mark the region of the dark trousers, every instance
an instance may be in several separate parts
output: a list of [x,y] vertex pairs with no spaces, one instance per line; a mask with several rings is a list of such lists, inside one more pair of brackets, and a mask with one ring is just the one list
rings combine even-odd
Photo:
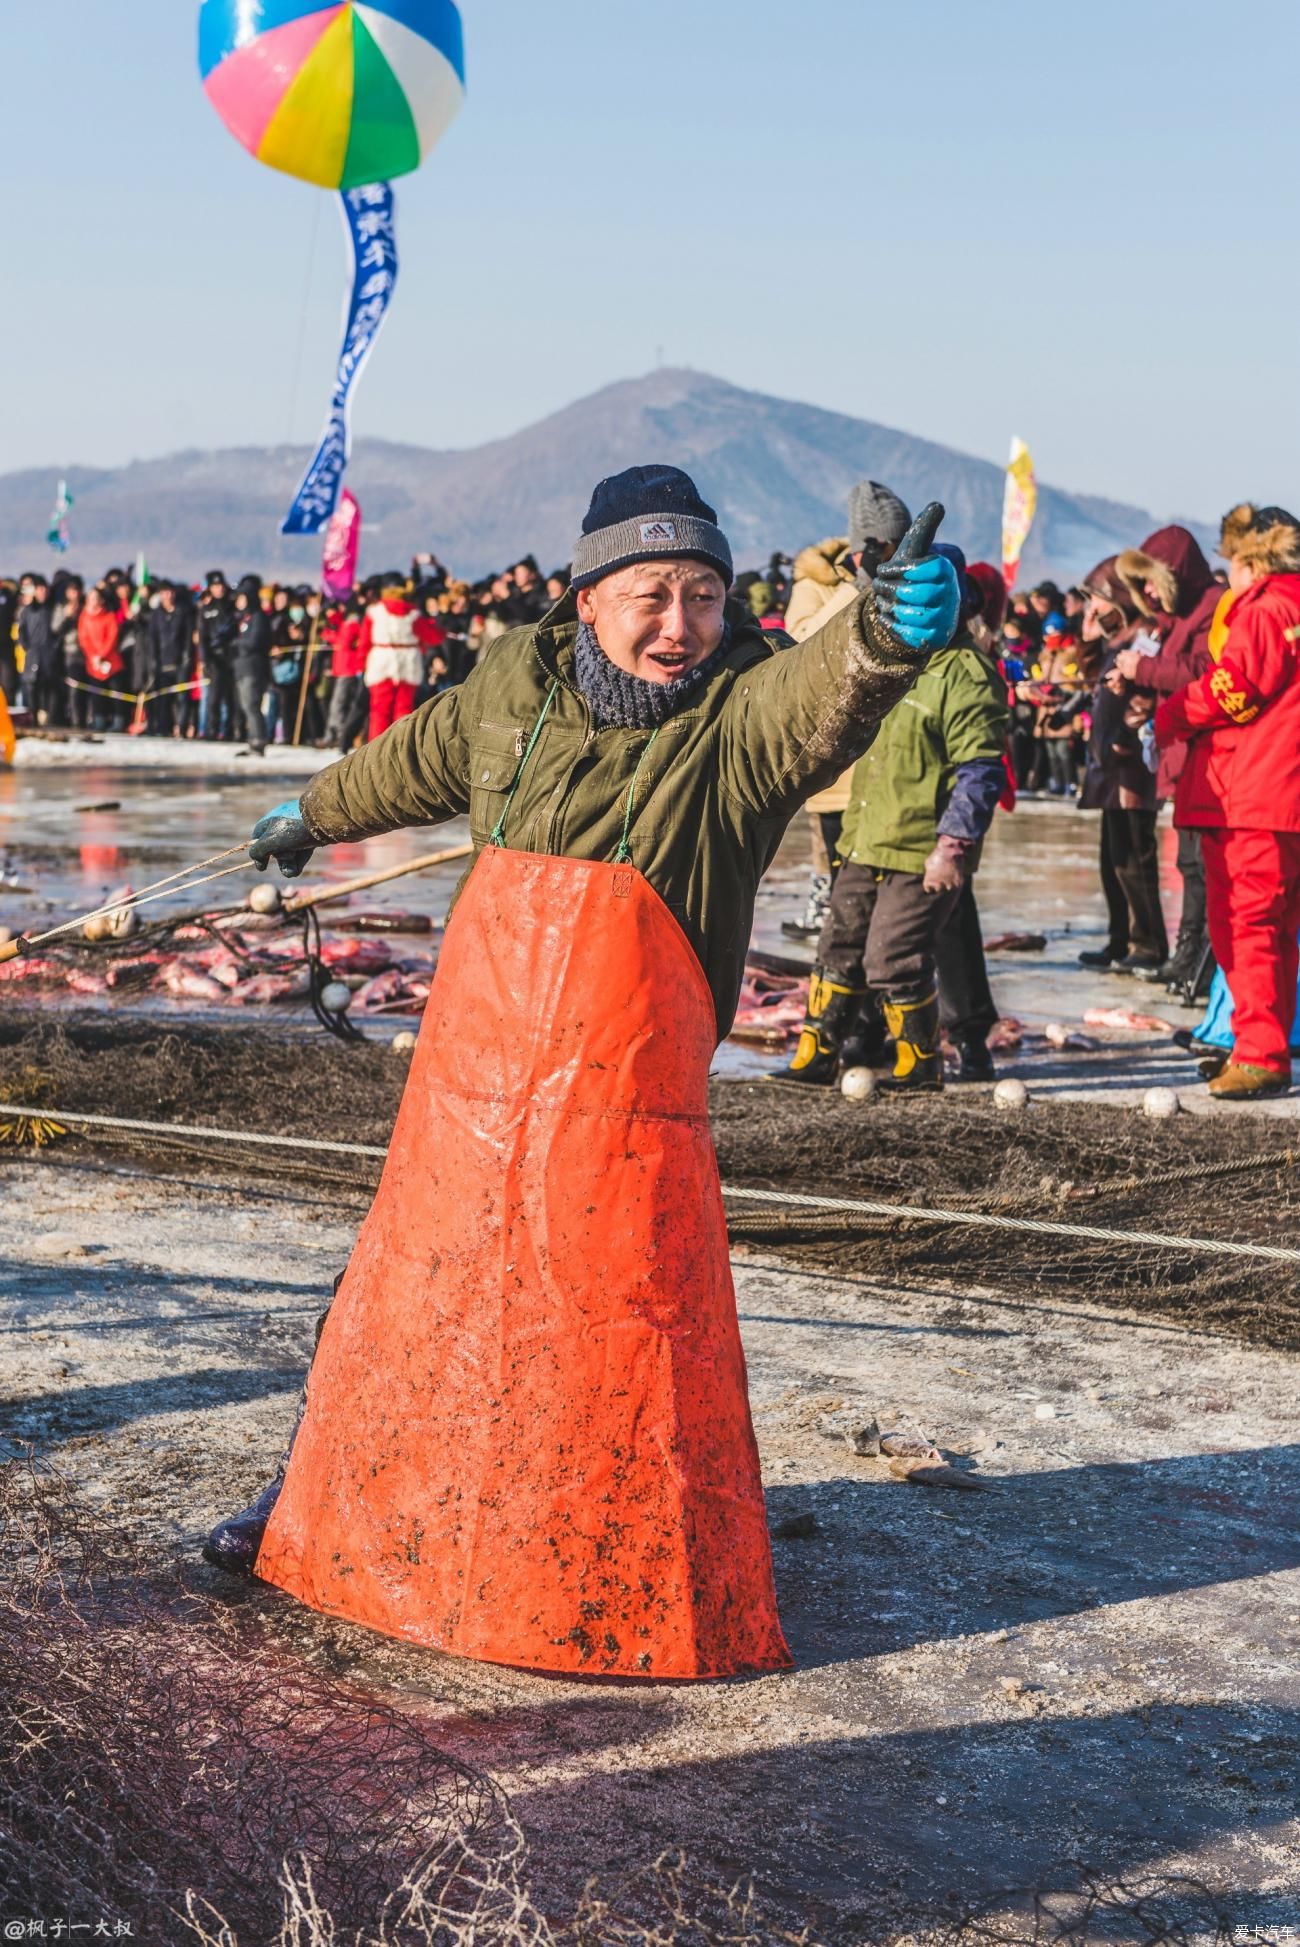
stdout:
[[1186,941],[1190,947],[1207,941],[1206,881],[1200,829],[1179,829],[1177,836],[1177,863],[1183,886],[1183,899],[1179,930],[1179,945]]
[[1121,958],[1131,953],[1162,963],[1168,956],[1168,940],[1161,909],[1155,811],[1118,809],[1102,811],[1100,868],[1109,921],[1109,948],[1112,958]]
[[250,743],[255,746],[264,746],[266,742],[266,727],[261,708],[261,699],[267,686],[261,672],[236,669],[235,684],[240,712],[243,718],[245,733]]
[[1044,739],[1042,747],[1045,755],[1048,778],[1048,788],[1060,795],[1067,795],[1071,785],[1075,780],[1075,765],[1072,738]]
[[335,677],[329,707],[325,734],[338,749],[345,753],[350,750],[368,717],[368,697],[362,675]]
[[92,726],[92,695],[86,686],[88,681],[84,661],[68,668],[66,681],[67,685],[66,705],[68,721],[73,728],[87,729]]
[[954,1040],[984,1039],[999,1017],[989,985],[980,921],[972,880],[968,879],[948,920],[939,929],[935,942],[942,1025]]
[[38,676],[28,679],[32,709],[39,723],[42,714],[47,725],[55,726],[64,724],[67,692],[62,676]]
[[846,862],[839,869],[819,943],[818,960],[837,983],[852,987],[866,986],[884,999],[911,1005],[930,997],[936,986],[936,937],[951,918],[961,897],[960,893],[926,894],[919,874],[887,870]]
[[212,740],[225,740],[233,735],[236,709],[233,673],[226,663],[213,659],[204,668],[207,685],[200,711],[199,735]]
[[841,863],[837,850],[843,826],[843,812],[817,813],[823,841],[828,855],[830,877],[832,886],[838,876]]

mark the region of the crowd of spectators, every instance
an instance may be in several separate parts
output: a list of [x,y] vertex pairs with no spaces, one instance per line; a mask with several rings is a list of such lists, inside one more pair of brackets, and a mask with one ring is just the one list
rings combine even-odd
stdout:
[[330,604],[311,587],[232,578],[214,569],[199,586],[111,569],[91,587],[74,574],[29,572],[0,580],[0,686],[11,709],[41,730],[128,731],[135,735],[240,742],[256,752],[275,742],[307,742],[345,750],[435,693],[461,681],[492,641],[511,627],[539,619],[568,587],[567,567],[546,578],[531,555],[476,583],[454,578],[432,555],[420,555],[410,567],[361,582],[348,600]]

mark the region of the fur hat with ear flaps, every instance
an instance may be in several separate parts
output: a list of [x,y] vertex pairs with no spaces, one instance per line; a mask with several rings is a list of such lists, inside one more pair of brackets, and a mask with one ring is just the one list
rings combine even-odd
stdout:
[[1227,560],[1239,563],[1258,575],[1300,572],[1300,521],[1286,510],[1273,506],[1260,509],[1251,503],[1241,503],[1224,517],[1218,551]]
[[[1129,600],[1140,615],[1148,617],[1160,612],[1172,615],[1176,610],[1178,598],[1178,582],[1174,571],[1166,564],[1136,548],[1124,551],[1114,559],[1115,572],[1128,593]],[[1146,593],[1147,583],[1156,591],[1157,602],[1153,603]]]
[[1126,550],[1116,557],[1116,572],[1141,616],[1159,614],[1184,617],[1191,614],[1211,587],[1213,578],[1208,561],[1191,531],[1177,523],[1154,531],[1137,549]]

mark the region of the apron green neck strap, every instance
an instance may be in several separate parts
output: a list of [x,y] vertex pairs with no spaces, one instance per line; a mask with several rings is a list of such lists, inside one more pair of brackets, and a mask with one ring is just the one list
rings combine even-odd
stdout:
[[[489,843],[496,848],[505,848],[505,823],[526,768],[532,756],[560,685],[555,679],[550,688],[511,782],[498,820],[490,836]],[[642,770],[659,733],[658,727],[652,733],[640,754],[627,795],[622,835],[612,863],[618,865],[631,864],[630,834],[636,803],[636,792]]]
[[504,826],[505,822],[525,770],[536,746],[547,716],[551,708],[560,685],[558,679],[552,682],[544,703],[510,785],[498,820],[490,836],[489,843],[497,848],[505,848]]
[[655,728],[640,755],[627,796],[622,836],[613,861],[615,865],[630,864],[632,860],[629,839],[635,804],[636,789],[643,766],[659,734],[659,729]]

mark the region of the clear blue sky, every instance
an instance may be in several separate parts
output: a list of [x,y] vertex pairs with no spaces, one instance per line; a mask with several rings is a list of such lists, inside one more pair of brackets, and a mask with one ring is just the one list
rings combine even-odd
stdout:
[[[511,431],[597,386],[667,361],[905,428],[1001,461],[1013,430],[1029,440],[1045,479],[1206,518],[1243,496],[1300,503],[1300,143],[1295,102],[1300,16],[1295,0],[1257,0],[1238,12],[1216,0],[894,0],[828,0],[809,8],[761,0],[465,0],[470,101],[431,162],[399,192],[404,284],[357,401],[356,431],[440,446],[467,446]],[[6,7],[0,189],[8,263],[0,325],[4,380],[0,467],[118,462],[188,446],[314,438],[332,369],[342,289],[342,233],[329,197],[256,166],[226,134],[200,92],[195,63],[197,0],[34,0]],[[293,389],[305,310],[301,383]]]

